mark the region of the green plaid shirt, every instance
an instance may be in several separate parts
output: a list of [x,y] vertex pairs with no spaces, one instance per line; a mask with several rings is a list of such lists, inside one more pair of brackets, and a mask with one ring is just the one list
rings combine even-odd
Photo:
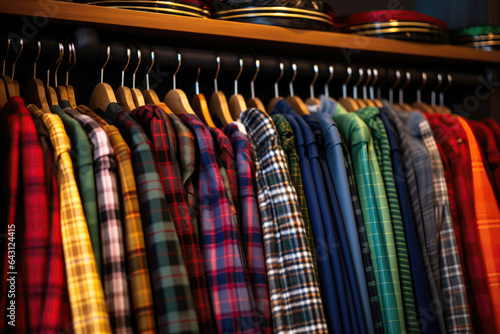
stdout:
[[406,331],[403,305],[394,237],[384,184],[376,156],[373,140],[365,123],[355,114],[349,113],[338,104],[336,113],[333,118],[346,141],[352,156],[363,214],[368,234],[368,239],[377,280],[377,285],[384,323],[385,331],[389,333],[400,333]]
[[318,277],[318,271],[317,258],[311,225],[304,191],[300,169],[299,158],[295,148],[295,142],[293,130],[287,120],[283,115],[276,114],[270,116],[272,119],[276,127],[280,138],[280,142],[283,149],[284,150],[288,168],[292,183],[295,188],[299,202],[300,209],[306,230],[307,240],[315,268],[316,277]]
[[399,269],[405,314],[406,328],[409,333],[419,333],[413,287],[409,262],[406,240],[398,198],[395,186],[390,154],[390,148],[385,128],[379,116],[380,113],[378,109],[373,107],[368,107],[355,112],[366,124],[371,129],[372,137],[374,141],[375,150],[378,162],[381,168],[388,202],[396,246],[397,257]]

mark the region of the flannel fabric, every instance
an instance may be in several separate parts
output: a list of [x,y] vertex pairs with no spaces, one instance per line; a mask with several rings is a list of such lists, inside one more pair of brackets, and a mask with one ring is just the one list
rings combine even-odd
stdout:
[[153,140],[158,170],[170,214],[174,222],[180,242],[189,279],[194,305],[196,310],[201,331],[210,333],[214,328],[211,306],[207,286],[203,259],[194,228],[190,219],[186,192],[185,192],[175,154],[176,138],[169,118],[162,112],[161,108],[155,105],[148,105],[135,109],[130,115],[146,130],[146,134]]
[[364,219],[367,230],[374,268],[378,279],[377,285],[386,332],[401,332],[406,330],[395,245],[388,205],[382,178],[375,153],[373,141],[367,126],[356,114],[348,113],[339,103],[333,118],[351,150]]
[[241,132],[236,124],[232,123],[224,130],[231,141],[236,156],[238,183],[238,187],[241,209],[241,221],[240,228],[249,272],[254,295],[262,333],[270,333],[272,332],[266,269],[265,262],[260,214],[258,208],[257,195],[255,189],[255,166],[252,160],[253,150],[246,136]]
[[52,113],[58,115],[61,119],[64,125],[66,133],[70,140],[71,146],[70,156],[72,160],[74,171],[79,193],[85,216],[99,274],[102,278],[102,264],[101,249],[100,230],[97,206],[97,201],[94,170],[91,145],[85,132],[79,123],[64,112],[58,105],[53,105],[50,109]]
[[[485,167],[488,165],[493,177],[492,185],[497,194],[500,189],[500,152],[496,143],[495,138],[493,132],[489,127],[484,124],[480,122],[471,120],[466,120],[473,131],[476,138],[481,148],[485,158],[486,158]],[[498,193],[497,196],[498,199]]]
[[64,254],[65,267],[74,329],[76,333],[111,333],[110,323],[103,291],[101,284],[85,218],[74,175],[72,163],[69,153],[71,149],[69,138],[66,134],[61,118],[56,115],[44,113],[32,104],[27,107],[32,114],[41,119],[49,132],[52,145],[54,149],[54,161],[57,166],[57,175],[61,204],[61,226]]
[[198,242],[200,243],[198,222],[199,210],[199,205],[196,199],[197,197],[194,186],[193,176],[196,170],[196,149],[194,135],[175,114],[171,113],[167,114],[172,124],[177,140],[177,144],[175,148],[177,159],[182,177],[182,181],[188,198],[190,216],[194,226]]
[[[430,157],[428,151],[419,140],[408,133],[408,129],[398,115],[397,111],[387,101],[383,101],[384,106],[383,110],[387,115],[398,137],[399,141],[400,154],[403,156],[404,168],[409,196],[411,200],[414,218],[417,229],[417,233],[420,243],[420,248],[430,290],[432,301],[442,308],[441,290],[438,287],[438,278],[435,276],[429,255],[428,244],[434,236],[437,238],[436,231],[426,239],[425,227],[425,223],[432,226],[431,222],[434,221],[435,228],[435,219],[433,207],[433,201],[432,184],[429,184],[429,179],[432,183],[432,176],[430,168]],[[424,309],[419,309],[419,314],[422,322],[422,314],[431,314],[426,316],[431,322],[435,319],[440,332],[445,332],[446,329],[442,312],[432,310],[431,305],[426,305]],[[424,210],[420,196],[420,192],[429,197],[427,191],[431,192],[430,196],[425,203],[427,208],[424,216]],[[417,177],[417,165],[422,173],[420,178]],[[431,173],[430,177],[424,173],[427,171]],[[431,189],[421,189],[426,186]],[[424,165],[427,158],[427,165]]]
[[36,128],[43,153],[45,169],[45,185],[46,185],[49,210],[49,244],[47,264],[47,272],[52,273],[47,278],[45,290],[51,292],[45,294],[44,303],[42,307],[41,321],[42,325],[40,332],[62,332],[66,330],[67,326],[71,321],[71,313],[65,273],[61,229],[60,211],[59,194],[57,184],[57,179],[53,162],[53,151],[50,141],[50,136],[42,121],[38,118],[34,118],[34,124]]
[[377,159],[382,172],[390,213],[395,241],[401,286],[405,315],[406,330],[410,333],[416,333],[419,331],[414,297],[414,293],[406,240],[398,198],[393,175],[393,170],[390,158],[390,148],[386,132],[383,124],[379,116],[381,111],[374,107],[368,107],[357,111],[356,113],[367,125],[371,130],[372,137],[374,141],[375,150]]
[[88,115],[97,121],[106,132],[116,153],[115,157],[120,181],[120,194],[124,211],[123,218],[125,237],[125,246],[127,261],[127,273],[130,278],[130,286],[135,326],[140,333],[145,333],[152,334],[156,332],[156,328],[154,316],[154,308],[150,277],[146,251],[146,247],[143,229],[136,185],[132,165],[130,149],[124,140],[117,128],[109,124],[91,110],[85,106],[81,105],[77,109],[80,113]]
[[209,130],[196,115],[186,114],[179,114],[179,118],[194,134],[197,140],[199,153],[199,198],[201,213],[200,218],[201,238],[208,282],[212,298],[212,304],[218,331],[223,332],[253,332],[258,331],[260,325],[257,315],[255,302],[249,278],[241,245],[238,241],[238,234],[235,215],[231,209],[227,191],[224,185],[216,160],[213,141]]
[[[280,127],[285,134],[290,133],[287,137],[296,139],[297,148],[299,156],[300,172],[303,183],[308,186],[304,188],[309,209],[312,210],[311,215],[311,226],[313,233],[316,252],[319,259],[318,266],[318,273],[325,314],[325,319],[330,330],[337,332],[345,331],[352,332],[350,313],[346,291],[344,288],[344,279],[341,270],[341,265],[336,266],[335,268],[330,265],[331,256],[336,263],[341,264],[338,249],[332,247],[331,254],[327,240],[336,243],[333,235],[327,235],[323,224],[321,211],[316,191],[316,185],[312,176],[311,167],[308,160],[305,156],[305,147],[302,131],[292,115],[283,115],[285,122],[278,120],[276,121],[282,123]],[[282,104],[280,109],[277,104],[273,112],[272,118],[276,112],[281,112],[283,107],[288,108],[292,106]]]
[[424,316],[424,312],[431,303],[431,294],[429,284],[427,277],[423,258],[416,227],[405,174],[399,151],[399,146],[395,131],[389,120],[386,109],[380,108],[380,116],[386,131],[391,151],[391,159],[393,166],[395,184],[398,194],[406,237],[411,268],[411,272],[416,293],[415,298],[420,324],[420,328],[423,333],[434,333],[438,332],[436,319],[433,317]]
[[318,276],[318,267],[316,251],[311,224],[301,175],[300,171],[299,158],[295,146],[295,139],[293,131],[285,117],[282,115],[276,114],[271,116],[277,130],[280,140],[281,147],[284,151],[290,178],[293,186],[294,186],[299,202],[298,202],[304,224],[306,231],[307,241],[311,254],[314,266],[315,275]]
[[249,109],[240,114],[240,118],[257,149],[256,172],[259,204],[261,212],[269,290],[271,301],[271,310],[273,318],[273,329],[275,333],[300,332],[326,333],[327,330],[319,288],[314,271],[311,255],[306,240],[306,233],[298,205],[298,200],[287,170],[284,151],[279,144],[277,132],[271,119],[262,112],[256,109]]
[[153,145],[140,125],[116,103],[111,103],[104,114],[120,131],[131,150],[133,167],[141,205],[141,213],[144,227],[153,286],[156,310],[155,316],[158,322],[158,332],[180,333],[199,332],[197,318],[189,286],[189,282],[181,249],[175,227],[169,214],[165,197],[151,149]]
[[441,282],[444,310],[444,319],[446,323],[447,332],[451,333],[472,332],[472,328],[461,267],[449,204],[446,181],[444,176],[443,167],[439,151],[434,140],[430,126],[425,117],[420,112],[415,111],[416,115],[421,116],[417,120],[421,136],[424,143],[430,154],[433,179],[433,187],[435,202],[436,221],[441,222],[442,226],[439,230],[439,239]]
[[111,326],[115,333],[129,333],[133,332],[128,286],[125,267],[125,257],[120,206],[118,195],[118,187],[115,169],[116,169],[115,153],[108,136],[104,129],[94,120],[90,116],[80,114],[72,108],[65,108],[64,111],[78,121],[87,134],[93,149],[93,155],[95,167],[96,186],[99,218],[100,218],[103,262],[103,280]]
[[[25,332],[30,329],[26,319],[25,308],[25,298],[23,282],[21,282],[23,269],[21,262],[14,255],[20,254],[23,229],[24,229],[23,208],[24,201],[22,197],[23,189],[22,185],[21,130],[21,115],[13,112],[17,104],[10,100],[0,111],[0,119],[3,129],[4,138],[3,143],[7,146],[3,155],[4,172],[5,178],[4,192],[6,203],[6,218],[4,230],[6,234],[3,244],[2,255],[2,297],[0,300],[0,332],[6,332],[13,327],[9,324],[13,319],[7,316],[12,312],[6,308],[12,308],[11,303],[14,299],[15,305],[15,329],[21,332]],[[17,281],[13,299],[9,288],[12,281]],[[17,274],[9,274],[14,271]]]
[[500,254],[500,211],[495,196],[484,167],[481,157],[480,149],[471,129],[465,120],[461,117],[456,117],[463,128],[469,141],[469,147],[471,160],[473,187],[477,229],[479,230],[479,238],[488,279],[488,287],[493,307],[493,312],[497,328],[500,328],[500,259],[498,255]]
[[[328,164],[327,170],[334,184],[335,190],[339,203],[344,225],[349,242],[349,246],[354,265],[357,281],[362,303],[364,316],[369,334],[375,332],[374,322],[370,305],[370,299],[368,291],[366,278],[359,239],[355,221],[355,217],[347,175],[345,158],[342,149],[340,134],[333,119],[328,113],[327,109],[335,109],[335,102],[322,95],[321,100],[321,108],[324,112],[311,112],[312,117],[316,119],[324,141],[322,153]],[[378,330],[382,329],[382,324],[380,321]],[[378,297],[375,290],[375,294],[378,304]]]

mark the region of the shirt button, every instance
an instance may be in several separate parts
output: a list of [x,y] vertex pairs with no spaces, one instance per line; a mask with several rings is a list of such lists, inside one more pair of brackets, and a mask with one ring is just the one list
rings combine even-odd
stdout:
[[460,137],[457,141],[458,144],[462,144],[463,143],[463,139],[461,138]]

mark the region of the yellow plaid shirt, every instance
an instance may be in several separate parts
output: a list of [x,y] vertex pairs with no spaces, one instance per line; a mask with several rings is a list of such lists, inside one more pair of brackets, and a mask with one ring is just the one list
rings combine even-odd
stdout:
[[65,265],[72,316],[75,333],[111,333],[111,329],[102,286],[98,272],[95,257],[93,252],[89,234],[73,170],[72,160],[69,153],[71,148],[70,141],[65,131],[62,121],[57,115],[45,113],[32,104],[27,107],[33,115],[41,119],[49,132],[51,142],[54,149],[54,160],[57,165],[57,179],[60,195],[61,225]]

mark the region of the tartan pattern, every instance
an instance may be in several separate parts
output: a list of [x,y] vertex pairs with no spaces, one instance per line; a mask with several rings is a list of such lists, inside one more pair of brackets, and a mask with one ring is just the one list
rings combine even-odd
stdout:
[[200,243],[199,232],[198,217],[200,212],[193,181],[193,176],[196,170],[196,152],[194,135],[175,114],[167,114],[172,124],[177,140],[177,144],[175,148],[184,187],[187,194],[190,215],[199,244]]
[[98,271],[102,279],[102,261],[99,218],[98,216],[94,169],[93,162],[91,145],[85,132],[79,123],[63,111],[58,105],[50,106],[51,113],[58,115],[61,119],[65,128],[66,133],[70,140],[71,145],[70,156],[72,160],[74,171],[76,181],[87,224]]
[[198,322],[191,295],[188,278],[181,249],[175,227],[169,214],[163,190],[150,147],[153,146],[141,126],[137,124],[129,114],[124,111],[116,104],[111,103],[106,111],[107,118],[114,122],[131,149],[133,166],[141,207],[141,213],[147,246],[154,298],[156,309],[155,317],[158,322],[158,331],[173,333],[190,333],[199,331]]
[[38,118],[34,118],[34,122],[39,138],[40,143],[45,161],[45,181],[47,192],[49,215],[49,233],[50,235],[47,264],[47,272],[51,272],[46,282],[44,302],[42,308],[41,321],[42,325],[40,331],[44,333],[53,332],[64,332],[71,321],[71,313],[65,273],[61,229],[59,194],[57,184],[57,180],[53,162],[52,149],[50,143],[50,137],[42,121]]
[[204,268],[204,263],[194,228],[189,216],[187,198],[180,176],[180,171],[176,160],[174,148],[176,145],[174,132],[170,120],[161,114],[161,108],[155,105],[147,105],[133,110],[131,115],[146,131],[147,135],[153,139],[158,169],[169,211],[177,230],[189,279],[194,304],[198,318],[200,330],[210,332],[214,327]]
[[135,326],[140,333],[151,334],[156,333],[153,298],[151,288],[149,269],[147,260],[146,247],[136,186],[132,165],[130,149],[124,140],[117,128],[107,123],[100,117],[91,110],[85,106],[81,105],[77,109],[80,113],[88,115],[98,122],[106,132],[115,151],[116,155],[115,157],[120,181],[120,196],[122,200],[123,211],[123,218],[125,237],[125,247],[127,262],[127,273],[130,280],[130,287],[133,311],[133,316],[135,320]]
[[248,272],[238,239],[238,234],[234,214],[231,210],[228,195],[216,162],[215,152],[211,135],[209,130],[196,115],[186,114],[179,114],[179,118],[195,135],[198,145],[200,166],[199,171],[199,199],[201,211],[200,222],[202,247],[205,260],[206,273],[212,298],[212,304],[218,331],[223,333],[230,332],[255,332],[259,326],[255,302],[249,280]]
[[500,211],[491,185],[482,160],[480,149],[472,131],[468,124],[463,118],[458,116],[457,120],[463,128],[469,141],[469,147],[471,159],[473,186],[477,228],[479,232],[479,238],[483,254],[483,259],[487,273],[489,294],[492,303],[494,316],[497,328],[500,328],[500,259],[498,255],[500,254]]
[[357,111],[356,113],[367,125],[371,130],[372,136],[374,143],[377,160],[382,171],[392,224],[396,249],[399,272],[405,315],[406,330],[411,333],[416,333],[419,331],[418,326],[412,279],[411,274],[407,246],[400,208],[393,175],[393,170],[390,157],[390,147],[384,125],[379,117],[380,112],[377,108],[369,107]]
[[246,136],[241,132],[236,124],[232,123],[224,130],[231,141],[236,156],[238,183],[238,187],[241,209],[241,222],[240,227],[249,272],[260,322],[260,328],[262,333],[270,333],[272,332],[267,281],[267,274],[265,264],[265,259],[262,235],[261,221],[258,206],[257,195],[255,189],[255,166],[252,160],[253,150]]
[[103,262],[103,281],[108,311],[113,332],[120,333],[129,333],[133,332],[128,286],[125,267],[125,256],[120,208],[116,171],[115,152],[105,131],[97,122],[87,115],[82,115],[72,108],[64,108],[65,112],[77,120],[86,132],[93,148],[93,159],[94,157],[98,210],[100,219]]
[[295,145],[294,133],[290,125],[284,116],[280,114],[273,114],[271,117],[279,134],[280,144],[285,153],[286,162],[291,182],[295,189],[298,200],[298,203],[306,231],[306,241],[311,253],[316,279],[319,283],[318,276],[318,269],[317,256],[315,244],[304,189],[300,170],[299,157],[296,150]]
[[378,295],[376,278],[371,256],[370,248],[362,211],[359,199],[353,164],[345,142],[341,135],[342,143],[341,141],[342,147],[351,197],[355,218],[362,258],[368,290],[370,305],[374,327],[376,333],[382,333],[384,332],[382,312]]
[[326,333],[328,331],[324,316],[320,293],[309,248],[306,239],[306,232],[298,205],[298,199],[286,166],[285,154],[278,141],[277,131],[271,119],[262,112],[256,109],[249,109],[240,114],[240,119],[245,126],[251,139],[257,147],[256,174],[258,189],[258,196],[261,213],[268,278],[269,291],[271,299],[271,309],[275,333],[300,332]]
[[363,215],[372,257],[372,261],[376,275],[378,291],[384,323],[385,331],[398,333],[406,330],[405,322],[394,239],[390,217],[383,181],[374,151],[373,141],[368,128],[356,114],[344,112],[336,112],[334,120],[351,150]]
[[469,314],[464,282],[462,276],[462,269],[459,258],[449,203],[447,187],[440,155],[429,124],[422,115],[423,120],[419,125],[421,135],[424,143],[430,154],[433,177],[433,185],[435,204],[436,220],[442,222],[442,227],[439,232],[440,256],[441,282],[444,310],[444,318],[448,333],[471,332],[472,328]]
[[57,175],[61,204],[61,226],[66,274],[74,329],[76,333],[111,333],[109,318],[107,313],[105,300],[90,239],[80,198],[76,195],[78,191],[75,180],[71,158],[69,152],[71,148],[69,139],[66,134],[62,121],[57,115],[44,113],[32,104],[27,107],[34,115],[42,120],[48,130],[54,151],[54,161],[57,166]]

